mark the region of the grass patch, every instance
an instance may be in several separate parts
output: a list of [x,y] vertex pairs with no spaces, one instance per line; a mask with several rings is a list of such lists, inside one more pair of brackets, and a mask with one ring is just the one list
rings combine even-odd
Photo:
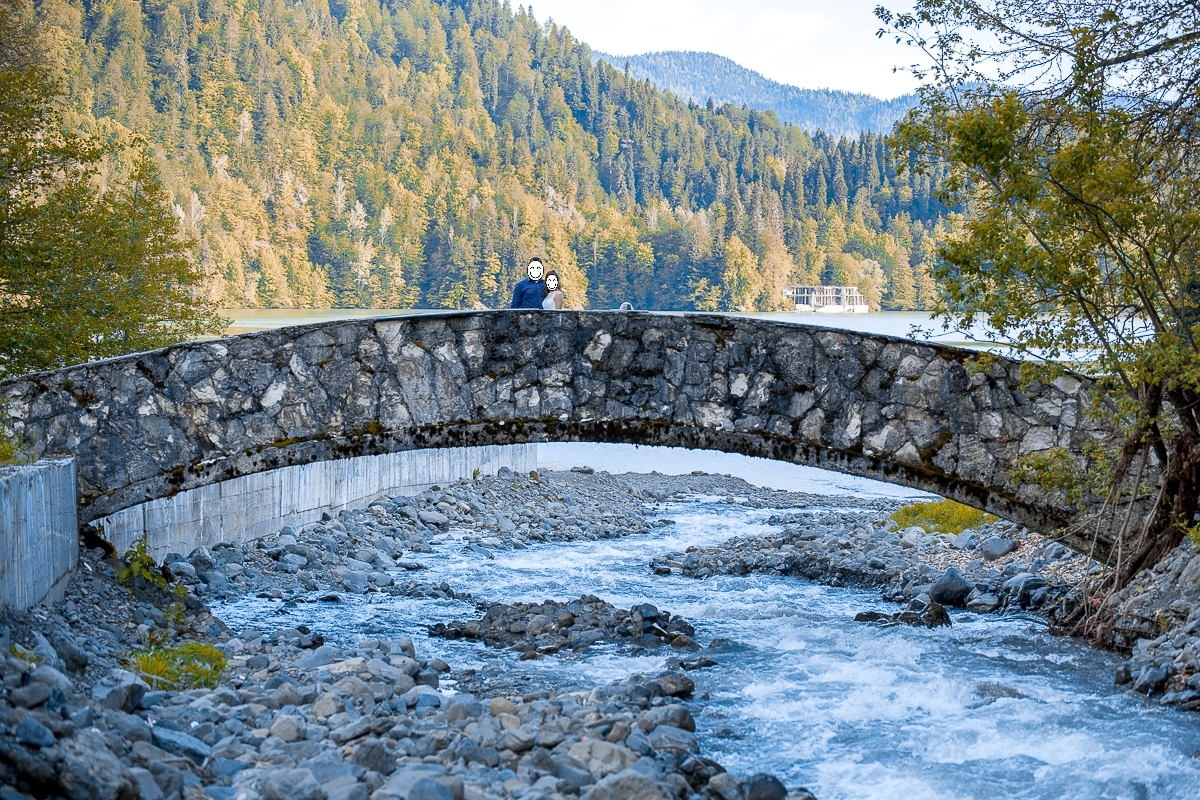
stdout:
[[171,647],[131,651],[128,660],[133,669],[155,689],[186,690],[196,688],[214,689],[227,665],[224,655],[212,645],[198,642],[187,642]]
[[958,534],[966,530],[997,521],[998,517],[951,500],[942,500],[908,505],[891,514],[891,518],[901,529],[917,525],[930,533],[939,533]]

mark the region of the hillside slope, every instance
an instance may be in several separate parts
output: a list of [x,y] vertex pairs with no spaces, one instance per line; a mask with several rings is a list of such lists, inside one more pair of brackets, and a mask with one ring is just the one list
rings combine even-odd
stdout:
[[906,95],[890,100],[884,100],[865,94],[823,89],[805,89],[776,82],[725,57],[713,53],[685,51],[666,51],[633,56],[595,55],[622,71],[628,62],[632,77],[646,80],[687,100],[703,104],[711,97],[717,104],[729,103],[761,110],[773,110],[782,121],[794,124],[810,132],[822,131],[835,136],[857,137],[863,131],[887,132],[917,101],[915,95]]
[[697,106],[593,59],[591,50],[566,32],[496,0],[123,0],[40,0],[38,15],[51,32],[83,125],[110,139],[141,134],[155,149],[213,299],[231,306],[502,307],[529,256],[540,253],[561,275],[570,306],[612,307],[627,299],[640,308],[766,309],[781,306],[788,281],[858,283],[878,303],[899,308],[923,306],[933,294],[927,271],[941,214],[928,177],[895,174],[886,144],[875,134],[839,141],[782,124],[770,113]]

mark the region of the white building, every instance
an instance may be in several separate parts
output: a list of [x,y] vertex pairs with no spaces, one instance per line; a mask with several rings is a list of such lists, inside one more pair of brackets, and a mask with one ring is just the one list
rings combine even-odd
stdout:
[[784,293],[795,303],[795,310],[799,312],[838,313],[869,313],[869,303],[856,286],[791,286]]

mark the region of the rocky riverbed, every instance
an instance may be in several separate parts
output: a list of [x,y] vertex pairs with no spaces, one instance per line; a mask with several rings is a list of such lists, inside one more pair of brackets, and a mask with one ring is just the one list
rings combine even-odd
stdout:
[[[731,775],[703,754],[696,738],[693,670],[714,666],[723,641],[697,642],[692,622],[659,608],[652,597],[625,609],[592,595],[513,604],[471,597],[480,616],[432,626],[432,635],[510,650],[528,659],[570,659],[599,646],[661,654],[670,668],[597,686],[585,681],[524,691],[498,661],[489,669],[454,669],[449,653],[418,648],[406,631],[335,647],[317,630],[271,623],[232,630],[210,613],[204,602],[256,595],[288,603],[346,603],[350,597],[464,599],[465,592],[421,576],[446,547],[483,561],[542,542],[598,542],[669,527],[669,503],[698,495],[762,514],[771,531],[655,559],[653,572],[703,578],[759,572],[790,575],[837,586],[871,587],[904,606],[864,623],[929,622],[932,607],[1051,615],[1071,602],[1082,578],[1094,565],[1031,532],[1001,522],[957,537],[931,536],[918,529],[890,530],[887,518],[897,502],[766,491],[727,476],[614,476],[582,470],[531,477],[503,473],[339,513],[263,540],[172,554],[156,567],[172,584],[164,589],[142,576],[117,581],[126,565],[99,549],[85,552],[64,601],[0,620],[4,663],[0,713],[0,776],[6,800],[42,795],[107,800],[417,800],[700,797],[712,800],[798,800],[812,795],[767,775]],[[1130,684],[1193,708],[1196,617],[1191,588],[1170,594],[1163,586],[1192,586],[1200,568],[1189,543],[1132,596],[1158,598],[1137,613],[1140,621],[1161,601],[1174,609],[1157,638],[1135,637]],[[217,688],[175,690],[129,668],[128,652],[187,640],[213,643],[229,664]],[[1147,669],[1167,673],[1155,686],[1147,688]]]

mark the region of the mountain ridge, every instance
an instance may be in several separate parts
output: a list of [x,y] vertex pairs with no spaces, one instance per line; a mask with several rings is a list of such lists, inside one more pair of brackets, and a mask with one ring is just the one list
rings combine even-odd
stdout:
[[701,51],[661,51],[629,56],[614,55],[593,51],[593,56],[623,71],[628,62],[632,78],[650,81],[660,88],[688,100],[704,105],[711,96],[716,106],[728,103],[753,109],[774,111],[781,121],[794,124],[811,133],[819,131],[838,137],[854,137],[865,131],[887,132],[917,101],[916,95],[909,94],[888,100],[867,94],[829,89],[808,89],[777,82],[720,54]]

